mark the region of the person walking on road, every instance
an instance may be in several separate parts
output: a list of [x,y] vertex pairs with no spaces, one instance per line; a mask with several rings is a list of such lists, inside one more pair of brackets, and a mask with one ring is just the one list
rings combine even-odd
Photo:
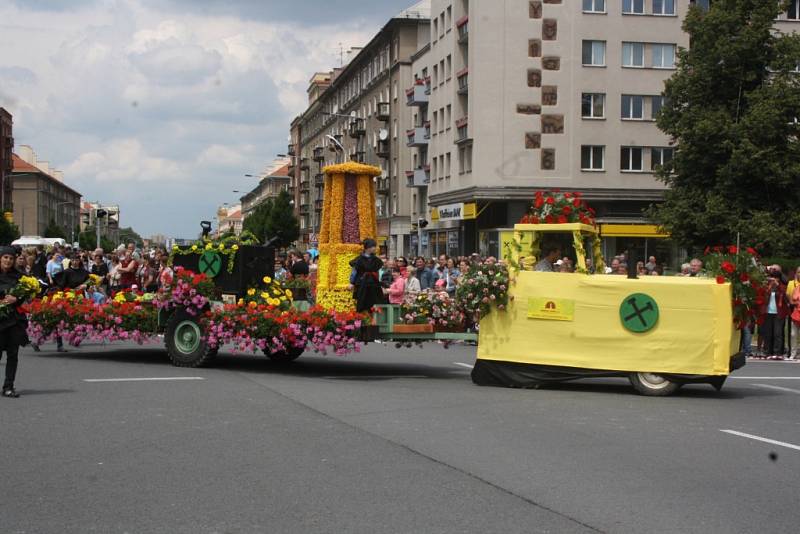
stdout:
[[16,250],[12,247],[5,246],[0,248],[0,301],[13,309],[0,320],[0,359],[5,352],[6,360],[5,378],[2,388],[2,396],[8,398],[15,398],[20,397],[14,387],[18,363],[19,346],[27,344],[25,317],[16,310],[17,298],[9,293],[17,284],[22,275],[15,268]]
[[790,326],[790,341],[791,351],[788,358],[795,360],[800,359],[800,347],[797,346],[800,341],[800,267],[796,267],[794,278],[788,283],[786,293],[792,308],[789,322]]

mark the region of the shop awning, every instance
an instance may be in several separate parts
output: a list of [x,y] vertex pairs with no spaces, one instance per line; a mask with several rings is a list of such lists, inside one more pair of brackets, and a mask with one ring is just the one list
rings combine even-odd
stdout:
[[600,224],[600,233],[601,237],[629,237],[652,238],[669,238],[671,235],[659,231],[658,225],[638,224]]

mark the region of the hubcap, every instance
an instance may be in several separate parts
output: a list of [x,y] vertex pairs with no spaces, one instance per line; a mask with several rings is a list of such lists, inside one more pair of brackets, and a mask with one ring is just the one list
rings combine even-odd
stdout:
[[198,325],[192,321],[187,320],[178,324],[175,331],[175,343],[176,347],[181,353],[190,354],[196,351],[200,344],[201,340],[201,333]]
[[656,374],[648,373],[639,373],[638,375],[640,380],[648,387],[654,389],[661,389],[669,386],[670,384],[669,380],[660,375]]

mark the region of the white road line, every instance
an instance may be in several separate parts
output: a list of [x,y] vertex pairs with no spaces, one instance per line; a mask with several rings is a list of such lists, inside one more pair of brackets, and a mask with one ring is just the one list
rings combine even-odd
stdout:
[[746,438],[767,443],[784,447],[800,451],[800,446],[785,442],[783,442],[745,433],[732,430],[720,429],[721,432]]
[[798,394],[800,394],[800,390],[796,389],[788,388],[777,386],[765,384],[754,384],[752,385],[758,386],[764,388],[780,391],[788,392]]
[[473,365],[465,363],[459,362],[453,362],[453,364],[459,366],[464,367],[469,369],[473,369],[474,367]]
[[734,379],[745,380],[800,380],[800,377],[796,376],[732,376],[728,378]]
[[129,382],[152,381],[176,381],[199,380],[206,380],[202,377],[149,377],[147,378],[120,378],[98,379],[85,379],[82,381],[91,383],[102,382]]

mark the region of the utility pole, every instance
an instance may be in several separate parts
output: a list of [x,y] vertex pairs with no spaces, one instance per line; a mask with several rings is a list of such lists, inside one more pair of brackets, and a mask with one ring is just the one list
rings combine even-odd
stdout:
[[103,209],[97,208],[95,213],[96,231],[96,248],[100,248],[101,238],[101,232],[100,219],[106,216],[107,212]]

